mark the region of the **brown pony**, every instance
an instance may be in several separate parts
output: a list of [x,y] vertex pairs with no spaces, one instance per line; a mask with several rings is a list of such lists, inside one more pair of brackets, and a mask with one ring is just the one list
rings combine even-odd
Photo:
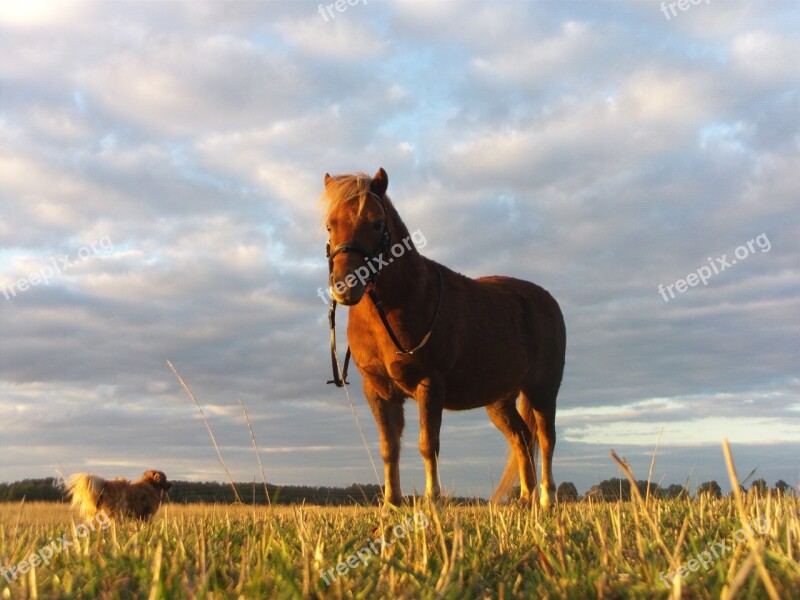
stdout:
[[[372,179],[366,174],[325,175],[324,203],[333,312],[337,302],[350,307],[347,335],[353,360],[362,375],[365,395],[377,422],[384,465],[386,502],[400,504],[399,458],[404,421],[404,399],[411,397],[418,403],[420,418],[419,448],[426,468],[426,496],[435,497],[440,493],[438,470],[439,437],[443,409],[461,410],[485,407],[493,423],[509,440],[511,455],[492,500],[505,498],[520,477],[522,501],[536,494],[535,443],[542,449],[541,507],[548,508],[555,499],[555,485],[551,470],[555,438],[556,399],[563,373],[566,343],[565,324],[558,304],[546,290],[532,283],[508,277],[468,278],[422,256],[386,193],[389,177],[381,167]],[[334,379],[341,384],[337,368]],[[362,300],[366,292],[371,301]]]

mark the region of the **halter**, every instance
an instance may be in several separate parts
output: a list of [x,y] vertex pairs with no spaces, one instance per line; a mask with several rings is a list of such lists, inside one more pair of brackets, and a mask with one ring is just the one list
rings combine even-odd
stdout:
[[[410,350],[406,350],[394,332],[385,313],[382,303],[374,287],[367,292],[374,305],[385,328],[397,350],[396,354],[411,355],[423,348],[429,340],[439,316],[442,304],[444,291],[442,274],[438,266],[434,264],[439,282],[439,300],[431,326],[419,344]],[[376,256],[380,256],[391,247],[391,236],[388,226],[388,218],[385,218],[379,246],[374,253],[370,253],[364,246],[354,241],[341,242],[331,250],[329,240],[326,245],[326,254],[329,266],[329,274],[333,273],[333,259],[339,253],[356,252],[364,256],[366,262],[370,263]],[[331,357],[333,377],[327,384],[335,384],[338,388],[348,384],[347,374],[351,353],[349,345],[346,352],[344,364],[340,379],[337,361],[335,326],[335,313],[337,302],[332,295],[329,310],[329,323],[331,334]],[[389,217],[383,198],[371,192],[366,192],[381,204],[385,217]],[[374,282],[380,274],[380,270],[373,270],[364,283]]]
[[[326,245],[326,257],[328,258],[329,270],[329,274],[333,272],[333,258],[340,253],[355,252],[362,254],[367,262],[372,261],[375,255],[380,255],[389,249],[391,240],[391,236],[388,227],[388,220],[384,219],[383,230],[381,236],[381,240],[378,247],[374,253],[369,252],[364,246],[354,241],[349,241],[341,243],[331,249],[329,240]],[[385,217],[389,216],[382,198],[372,192],[367,192],[368,196],[372,197],[380,204]],[[374,272],[365,282],[369,282],[377,278],[378,272]]]

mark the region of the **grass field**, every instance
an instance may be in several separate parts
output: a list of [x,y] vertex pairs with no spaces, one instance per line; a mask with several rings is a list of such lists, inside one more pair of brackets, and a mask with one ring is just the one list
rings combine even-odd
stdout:
[[0,598],[438,598],[767,598],[797,598],[800,588],[800,523],[797,498],[747,495],[739,504],[732,498],[561,504],[546,514],[516,505],[455,506],[419,500],[400,509],[350,508],[165,505],[151,523],[113,523],[98,519],[89,524],[61,503],[0,504]]

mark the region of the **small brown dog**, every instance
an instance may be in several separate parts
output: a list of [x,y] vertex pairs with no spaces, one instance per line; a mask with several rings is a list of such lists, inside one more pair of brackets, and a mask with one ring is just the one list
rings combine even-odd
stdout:
[[106,480],[93,474],[77,473],[69,477],[64,484],[71,497],[73,507],[78,507],[83,516],[93,516],[102,511],[112,518],[131,518],[147,520],[157,512],[161,504],[163,493],[173,486],[162,471],[148,470],[137,482],[131,482],[121,477],[114,480]]

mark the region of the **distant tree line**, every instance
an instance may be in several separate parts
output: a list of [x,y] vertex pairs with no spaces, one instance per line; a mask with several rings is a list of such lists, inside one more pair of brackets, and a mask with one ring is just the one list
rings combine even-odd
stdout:
[[[271,504],[293,504],[304,503],[308,504],[337,506],[359,504],[364,505],[377,504],[382,496],[382,488],[375,484],[358,485],[354,484],[344,488],[320,486],[279,486],[267,484]],[[169,493],[169,499],[174,503],[216,503],[229,504],[235,501],[233,490],[230,484],[214,482],[195,482],[175,481]],[[236,489],[242,502],[246,504],[263,505],[267,503],[263,484],[243,483],[236,483]]]
[[[609,501],[630,500],[631,496],[631,483],[626,479],[611,478],[593,486],[583,497]],[[677,484],[671,484],[665,488],[658,484],[651,482],[649,486],[649,496],[658,498],[669,499],[689,496],[688,487]],[[576,501],[581,499],[574,484],[570,482],[564,482],[558,487],[557,494],[559,501]],[[706,494],[716,497],[722,497],[722,489],[716,481],[708,481],[700,484],[695,491],[696,496]],[[792,486],[782,480],[778,480],[772,489],[779,494],[791,494],[793,490]],[[749,490],[764,493],[770,488],[764,479],[756,479],[750,486]],[[648,482],[643,480],[636,480],[636,487],[643,498],[648,494]],[[740,485],[741,491],[747,493],[747,489]]]
[[[283,505],[302,503],[317,505],[341,506],[346,505],[374,505],[380,503],[382,496],[382,488],[374,484],[359,485],[355,484],[343,488],[319,486],[279,486],[268,484],[267,488],[271,503]],[[11,483],[0,483],[0,502],[31,501],[67,501],[66,495],[58,480],[51,477],[40,479],[26,479]],[[175,481],[168,495],[169,502],[178,503],[212,503],[229,504],[235,501],[233,490],[229,484],[214,482],[197,482]],[[582,497],[573,482],[564,482],[558,486],[557,495],[559,502],[569,502],[589,498],[608,501],[629,500],[631,489],[627,479],[611,478],[594,486]],[[242,502],[246,504],[265,505],[266,501],[264,484],[236,483],[236,489]],[[688,488],[674,483],[665,488],[656,483],[650,482],[650,497],[670,499],[689,495]],[[708,481],[699,485],[695,491],[696,495],[706,494],[716,497],[722,497],[722,489],[716,481]],[[777,494],[793,494],[793,487],[780,479],[772,488]],[[756,479],[750,486],[749,490],[764,493],[770,488],[764,479]],[[647,494],[648,482],[637,481],[636,486],[643,497]],[[467,502],[469,498],[452,498],[456,502]],[[743,492],[749,491],[741,486]]]
[[11,483],[0,483],[0,501],[20,501],[23,499],[41,501],[59,501],[63,499],[64,495],[63,490],[58,487],[56,478],[51,477],[42,479],[26,479]]
[[[316,486],[279,486],[268,484],[267,489],[272,503],[285,504],[307,503],[317,505],[330,505],[377,504],[381,496],[381,488],[374,484],[361,485],[353,484],[344,488]],[[50,477],[41,479],[26,479],[11,483],[0,483],[0,502],[20,501],[24,499],[28,501],[67,501],[67,496],[58,479]],[[168,495],[169,502],[178,503],[232,503],[236,500],[231,485],[217,482],[197,482],[175,481]],[[264,484],[236,483],[236,489],[242,502],[248,504],[266,504]]]

